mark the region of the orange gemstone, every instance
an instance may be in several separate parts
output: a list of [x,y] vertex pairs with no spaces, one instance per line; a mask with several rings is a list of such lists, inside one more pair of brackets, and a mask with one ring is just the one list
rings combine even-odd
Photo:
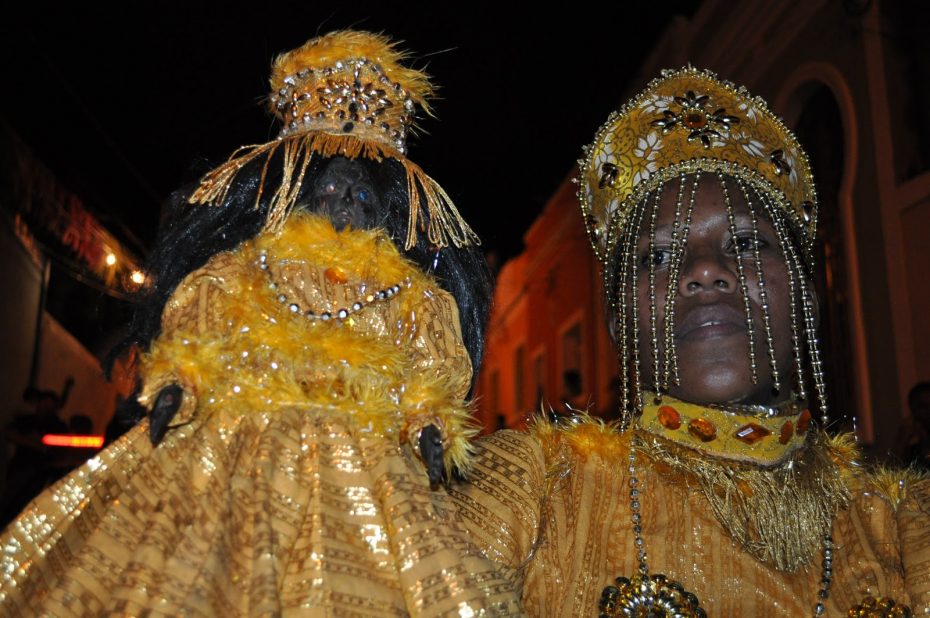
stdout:
[[801,434],[805,433],[809,428],[811,421],[811,415],[809,410],[805,409],[801,414],[797,422],[797,433]]
[[698,418],[690,421],[688,427],[688,431],[703,442],[708,442],[714,440],[716,437],[716,428],[713,423],[703,418]]
[[771,431],[764,427],[755,423],[749,423],[736,430],[734,436],[738,439],[746,443],[751,445],[771,434]]
[[675,408],[668,406],[661,406],[658,411],[658,421],[666,428],[672,430],[677,430],[681,424],[681,417]]
[[703,128],[706,124],[706,118],[702,113],[692,112],[684,115],[684,123],[688,128],[695,129]]
[[345,284],[348,280],[348,276],[340,269],[331,267],[324,270],[324,275],[328,281],[338,284]]
[[785,422],[781,428],[779,439],[780,444],[786,444],[790,441],[794,434],[794,429],[793,424],[790,420]]

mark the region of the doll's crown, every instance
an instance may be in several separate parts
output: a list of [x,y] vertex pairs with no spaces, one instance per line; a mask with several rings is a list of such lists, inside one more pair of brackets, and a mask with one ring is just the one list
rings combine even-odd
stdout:
[[279,56],[273,64],[270,103],[272,111],[284,123],[280,135],[285,136],[311,131],[354,136],[362,140],[378,142],[405,154],[407,136],[414,125],[414,113],[418,107],[429,113],[428,97],[434,92],[426,73],[401,65],[407,57],[386,36],[360,31],[338,31],[311,40],[300,47]]

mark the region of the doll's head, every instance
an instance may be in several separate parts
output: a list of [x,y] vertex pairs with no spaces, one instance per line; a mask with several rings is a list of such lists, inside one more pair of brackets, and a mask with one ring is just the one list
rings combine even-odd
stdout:
[[341,231],[347,227],[358,229],[369,229],[381,226],[385,218],[385,213],[380,194],[371,175],[362,163],[341,157],[334,157],[323,162],[322,168],[309,187],[309,193],[298,203],[297,207],[326,217],[331,221],[335,229]]

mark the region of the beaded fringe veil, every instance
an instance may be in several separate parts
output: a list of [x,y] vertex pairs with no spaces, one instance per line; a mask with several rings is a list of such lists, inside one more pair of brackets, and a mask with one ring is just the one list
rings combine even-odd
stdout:
[[[737,251],[734,258],[739,290],[742,297],[748,336],[747,350],[754,384],[758,381],[759,357],[764,353],[775,389],[785,388],[785,369],[777,366],[765,280],[759,249],[758,216],[762,215],[771,221],[778,238],[779,248],[788,266],[793,360],[791,389],[796,400],[806,400],[804,361],[808,360],[824,423],[827,412],[826,392],[816,332],[816,320],[811,279],[812,259],[801,243],[796,242],[783,212],[755,178],[736,169],[725,172],[710,165],[704,166],[691,162],[663,170],[656,174],[652,190],[647,192],[628,218],[605,271],[605,286],[610,313],[616,316],[616,323],[611,325],[618,344],[621,384],[621,415],[626,427],[643,407],[646,389],[660,396],[672,386],[680,383],[674,337],[675,319],[675,297],[686,249],[698,188],[702,182],[717,182],[723,192],[730,235],[737,236],[730,190],[734,185],[741,194],[749,211],[752,227],[749,256]],[[661,194],[670,180],[677,185],[668,282],[665,290],[659,290],[656,280],[656,222]],[[635,290],[640,277],[647,277],[649,290],[649,339],[652,358],[641,359],[642,336],[637,319],[640,309]],[[760,295],[761,315],[755,315],[748,294],[747,277],[752,272],[757,279]],[[657,296],[660,292],[666,295],[666,313],[660,325],[657,316]],[[643,363],[651,363],[653,384],[643,384]],[[765,345],[755,339],[756,323],[761,323]],[[646,254],[638,250],[640,236],[649,238]]]

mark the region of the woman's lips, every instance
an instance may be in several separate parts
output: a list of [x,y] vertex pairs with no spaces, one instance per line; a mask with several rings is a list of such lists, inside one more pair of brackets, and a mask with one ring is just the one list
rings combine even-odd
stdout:
[[745,334],[746,330],[745,317],[742,311],[728,305],[718,304],[698,306],[688,310],[683,318],[678,324],[675,330],[676,339],[683,341],[701,341],[732,336],[736,334]]

